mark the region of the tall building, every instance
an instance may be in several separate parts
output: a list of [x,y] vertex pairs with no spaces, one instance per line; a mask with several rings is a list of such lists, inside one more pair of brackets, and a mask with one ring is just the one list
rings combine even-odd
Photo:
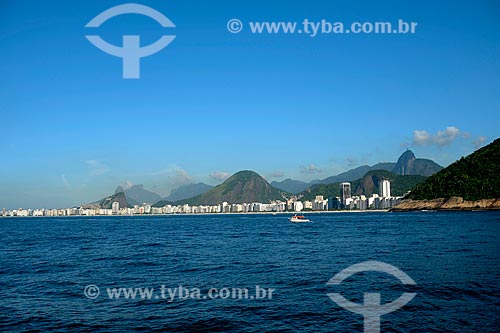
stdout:
[[330,210],[337,210],[341,209],[341,204],[337,197],[331,197],[333,198],[328,198],[327,209]]
[[313,204],[313,210],[324,210],[325,208],[325,202],[324,197],[320,195],[321,196],[316,196],[314,201]]
[[390,181],[388,180],[382,180],[379,185],[379,194],[382,198],[385,197],[391,197],[390,186]]
[[113,202],[112,205],[112,214],[116,215],[117,213],[118,215],[119,211],[120,206],[119,202]]
[[302,211],[304,207],[302,202],[300,201],[295,201],[293,204],[293,210],[297,212],[298,212]]
[[347,199],[351,198],[351,185],[349,182],[345,182],[340,184],[340,200],[343,205],[345,205],[347,200]]

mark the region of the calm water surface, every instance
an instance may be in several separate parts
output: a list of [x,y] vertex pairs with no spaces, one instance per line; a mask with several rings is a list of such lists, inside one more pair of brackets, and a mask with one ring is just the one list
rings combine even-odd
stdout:
[[[172,332],[207,331],[250,332],[278,331],[287,332],[363,332],[363,317],[338,307],[325,294],[336,291],[352,301],[362,302],[364,292],[380,292],[383,304],[394,300],[404,292],[416,292],[417,296],[402,309],[382,317],[381,332],[498,332],[500,324],[500,213],[488,212],[466,213],[361,213],[311,214],[312,224],[290,224],[284,215],[243,215],[65,218],[26,218],[0,219],[0,331],[52,331],[93,332],[153,331]],[[156,293],[162,285],[168,287],[199,288],[204,294],[211,288],[237,287],[248,288],[252,295],[256,286],[275,289],[272,299],[191,299],[170,301],[166,299],[108,299],[106,288],[155,288]],[[395,278],[383,273],[360,273],[346,280],[339,286],[327,286],[326,282],[342,269],[367,260],[383,261],[401,269],[416,281],[417,286],[404,286]],[[86,285],[97,285],[102,293],[95,299],[85,298],[84,291]]]

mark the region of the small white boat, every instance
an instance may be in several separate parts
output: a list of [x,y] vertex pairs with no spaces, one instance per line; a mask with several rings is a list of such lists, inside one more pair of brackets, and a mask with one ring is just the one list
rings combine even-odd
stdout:
[[298,215],[296,214],[290,218],[289,219],[290,222],[296,223],[307,222],[311,222],[310,220],[305,218],[303,215]]

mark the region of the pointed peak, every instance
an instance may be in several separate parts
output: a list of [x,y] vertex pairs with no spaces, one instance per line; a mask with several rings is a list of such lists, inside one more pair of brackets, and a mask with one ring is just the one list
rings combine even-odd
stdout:
[[408,149],[400,156],[399,160],[403,159],[416,159],[415,155],[412,150]]

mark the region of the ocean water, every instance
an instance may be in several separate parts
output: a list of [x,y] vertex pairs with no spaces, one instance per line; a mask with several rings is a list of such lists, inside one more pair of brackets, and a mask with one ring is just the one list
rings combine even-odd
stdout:
[[[453,213],[423,212],[419,213],[353,213],[311,214],[312,224],[289,224],[286,215],[235,215],[66,218],[18,218],[0,219],[0,331],[105,332],[139,331],[180,332],[210,331],[215,332],[363,332],[363,316],[344,310],[326,295],[335,291],[353,302],[362,303],[364,292],[380,292],[382,303],[390,302],[405,292],[417,292],[414,299],[402,308],[381,317],[381,332],[500,332],[500,212],[471,212]],[[158,293],[161,288],[199,290],[203,296],[212,288],[247,288],[252,296],[256,287],[274,289],[272,297],[248,299],[164,298]],[[384,273],[368,272],[353,275],[338,286],[325,285],[330,278],[347,267],[368,260],[377,260],[393,265],[409,275],[418,285],[405,287],[397,278]],[[107,288],[154,288],[154,295],[149,299],[145,297],[110,299]],[[88,285],[97,285],[101,294],[89,299],[84,292]]]

